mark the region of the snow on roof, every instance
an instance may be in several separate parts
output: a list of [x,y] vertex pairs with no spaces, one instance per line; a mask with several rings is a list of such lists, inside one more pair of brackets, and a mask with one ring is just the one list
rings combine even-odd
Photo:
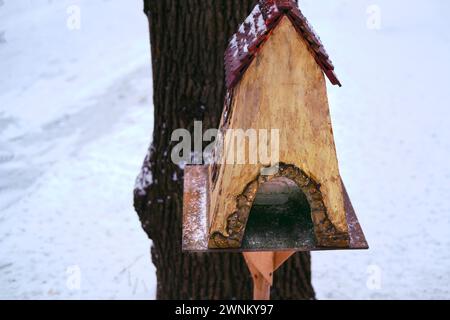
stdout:
[[334,67],[320,39],[316,34],[304,15],[301,12],[294,0],[259,0],[259,4],[257,4],[252,12],[240,27],[238,31],[232,38],[226,51],[225,56],[226,86],[228,90],[232,89],[239,81],[257,53],[258,49],[268,38],[271,32],[277,25],[283,16],[287,16],[293,24],[298,33],[305,39],[316,61],[333,85],[341,85],[334,71]]

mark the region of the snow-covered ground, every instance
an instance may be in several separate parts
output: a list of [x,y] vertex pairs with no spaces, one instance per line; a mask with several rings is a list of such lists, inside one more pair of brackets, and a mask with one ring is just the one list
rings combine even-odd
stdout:
[[[6,0],[0,8],[0,35],[3,30],[4,40],[0,45],[0,298],[106,298],[154,298],[155,276],[149,253],[150,244],[141,228],[132,206],[132,191],[135,179],[147,149],[152,128],[151,89],[151,75],[147,24],[140,1],[115,0],[111,1],[47,1]],[[70,29],[76,24],[73,5],[80,7],[81,29]]]
[[[450,9],[450,2],[445,0],[424,1],[390,0],[340,0],[302,1],[304,12],[310,19],[328,49],[344,88],[330,88],[332,115],[342,175],[371,247],[367,252],[322,252],[313,254],[313,281],[319,298],[393,298],[397,299],[438,298],[450,298],[450,107],[450,94],[447,76],[450,71],[450,22],[446,14]],[[380,14],[380,30],[367,27],[377,25],[370,22],[378,10]]]
[[[149,254],[149,244],[132,207],[132,187],[148,145],[152,127],[150,60],[147,27],[140,0],[0,0],[0,298],[32,298],[43,299],[66,298],[155,298],[155,277]],[[347,298],[450,298],[450,159],[449,92],[446,77],[450,70],[450,23],[447,18],[450,7],[448,0],[422,1],[390,0],[300,0],[301,7],[320,35],[336,66],[343,88],[329,87],[333,121],[342,174],[371,247],[367,252],[313,252],[313,281],[319,299]],[[80,30],[76,17],[80,8]]]

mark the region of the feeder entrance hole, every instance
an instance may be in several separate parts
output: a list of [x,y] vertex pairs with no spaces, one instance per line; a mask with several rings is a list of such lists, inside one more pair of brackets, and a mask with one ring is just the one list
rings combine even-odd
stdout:
[[248,219],[242,244],[244,248],[263,249],[273,249],[296,248],[315,244],[314,226],[311,217],[311,208],[305,195],[294,181],[284,177],[279,177],[266,182],[259,187]]

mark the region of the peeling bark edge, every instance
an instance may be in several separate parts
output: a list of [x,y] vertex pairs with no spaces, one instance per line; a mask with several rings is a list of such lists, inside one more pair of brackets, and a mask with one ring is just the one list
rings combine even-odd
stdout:
[[305,195],[310,206],[312,219],[317,246],[322,247],[340,247],[345,248],[350,246],[349,233],[339,232],[329,219],[320,188],[320,184],[310,177],[302,170],[294,165],[280,163],[278,166],[279,170],[274,174],[269,176],[261,175],[247,185],[242,194],[237,197],[236,202],[237,210],[228,216],[226,231],[228,235],[217,232],[213,233],[210,238],[209,243],[210,248],[224,249],[229,248],[240,248],[241,246],[250,212],[258,190],[262,184],[276,178],[284,177],[293,181]]

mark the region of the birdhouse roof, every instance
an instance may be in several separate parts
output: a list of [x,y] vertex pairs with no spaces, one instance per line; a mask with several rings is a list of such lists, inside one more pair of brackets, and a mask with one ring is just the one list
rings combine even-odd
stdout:
[[306,18],[302,13],[294,0],[260,0],[252,12],[240,27],[237,33],[233,35],[225,54],[226,84],[228,90],[232,89],[239,81],[257,54],[260,47],[271,36],[271,31],[275,29],[278,24],[284,16],[288,17],[301,37],[307,42],[309,48],[317,63],[333,85],[342,86],[334,71],[334,67],[320,39],[316,34]]

